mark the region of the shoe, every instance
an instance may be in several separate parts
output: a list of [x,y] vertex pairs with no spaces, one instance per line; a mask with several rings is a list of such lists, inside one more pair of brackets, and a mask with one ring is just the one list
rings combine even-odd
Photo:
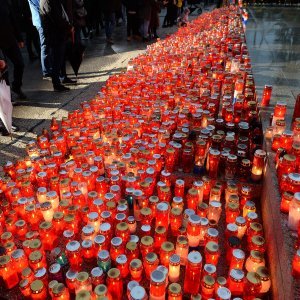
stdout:
[[27,98],[27,97],[23,92],[21,89],[22,88],[13,88],[11,89],[16,95],[17,93],[17,98],[20,100],[26,100]]
[[[0,130],[0,131],[3,137],[4,136],[9,136],[10,134],[5,127],[1,127]],[[12,132],[18,132],[20,130],[19,127],[14,124],[13,123],[11,128]]]
[[70,90],[69,88],[64,86],[65,85],[60,84],[58,85],[53,86],[54,91],[59,92],[65,92]]
[[111,39],[106,39],[107,44],[114,44],[113,40],[110,38]]
[[149,43],[149,38],[143,37],[143,42],[147,43],[148,41]]
[[45,80],[51,80],[52,79],[50,75],[44,75],[42,79]]
[[78,82],[75,80],[73,80],[68,77],[65,77],[62,81],[63,84],[71,84],[69,85],[73,84],[76,84]]

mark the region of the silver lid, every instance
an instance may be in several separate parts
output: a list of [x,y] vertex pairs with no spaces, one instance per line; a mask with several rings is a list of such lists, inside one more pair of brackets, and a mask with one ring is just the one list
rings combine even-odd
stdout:
[[132,300],[142,300],[144,299],[146,295],[146,291],[145,290],[142,286],[136,286],[131,290],[130,295]]
[[168,203],[166,202],[162,202],[158,203],[156,207],[157,207],[157,210],[163,211],[167,211],[169,207]]
[[228,224],[227,224],[226,228],[230,231],[232,232],[237,231],[238,231],[238,226],[234,223],[230,223]]
[[42,277],[45,276],[45,275],[47,272],[46,268],[42,267],[38,269],[37,269],[34,274],[34,277],[37,278],[37,279]]
[[231,270],[230,271],[230,276],[236,280],[242,280],[244,277],[244,272],[242,270],[238,269],[233,269]]
[[154,270],[151,274],[151,280],[158,283],[161,283],[165,281],[165,274],[162,272],[158,270]]
[[115,247],[117,247],[121,245],[122,243],[122,238],[118,237],[115,237],[111,239],[111,244]]
[[204,226],[208,226],[209,222],[209,220],[207,218],[201,217],[201,226],[206,227]]
[[189,216],[189,222],[193,224],[201,224],[201,217],[195,214],[193,214]]
[[102,223],[100,226],[100,231],[109,231],[111,229],[111,225],[109,223],[105,222],[106,223]]
[[195,251],[191,251],[188,255],[188,261],[194,264],[198,264],[202,262],[202,257],[200,253],[201,252]]
[[245,217],[240,216],[236,217],[236,222],[240,224],[246,224],[246,219],[244,218]]
[[92,269],[91,272],[91,276],[94,277],[101,277],[103,275],[103,271],[102,268],[98,267],[96,267]]
[[206,264],[204,265],[204,269],[208,274],[212,274],[216,272],[216,266],[212,264]]
[[184,186],[185,182],[185,181],[181,179],[177,179],[176,181],[176,185],[183,186]]
[[143,196],[143,192],[140,190],[135,190],[133,193],[133,194],[135,197],[139,197]]
[[170,258],[170,263],[176,264],[180,263],[180,256],[176,254],[173,254]]
[[70,269],[69,269],[66,274],[67,279],[74,280],[76,279],[78,272],[74,270]]
[[123,254],[119,255],[118,255],[116,259],[116,262],[119,264],[125,264],[127,261],[127,256]]
[[88,214],[88,218],[92,220],[95,220],[99,218],[99,214],[96,212],[91,212]]
[[240,259],[244,259],[245,257],[245,252],[243,250],[239,249],[234,249],[232,252],[232,254],[235,258]]
[[127,219],[129,223],[130,221],[130,223],[135,221],[135,220],[134,216],[128,216]]
[[183,202],[183,198],[179,196],[175,196],[174,198],[173,196],[173,202],[178,203],[182,203]]
[[231,293],[229,289],[225,287],[219,287],[217,291],[217,293],[218,297],[222,300],[230,300],[231,298]]
[[100,252],[99,250],[98,257],[100,260],[105,260],[109,258],[109,256],[110,256],[108,251],[106,250],[101,250]]
[[204,184],[203,181],[199,180],[198,181],[194,181],[193,184],[195,187],[203,187]]
[[137,281],[131,280],[133,281],[129,281],[127,285],[127,290],[130,291],[135,287],[140,285],[139,284]]
[[93,244],[92,240],[86,239],[87,240],[83,240],[81,243],[81,246],[84,248],[91,248]]
[[96,237],[95,235],[94,242],[94,243],[99,244],[103,244],[104,243],[106,238],[104,237],[106,236],[101,235],[97,235]]
[[77,251],[80,247],[80,243],[77,241],[71,241],[66,245],[66,249],[69,251]]
[[11,255],[12,258],[14,259],[18,259],[22,257],[24,257],[25,254],[23,249],[17,249],[13,251]]
[[207,232],[209,236],[214,237],[218,237],[219,235],[219,231],[217,229],[213,228],[208,228]]
[[104,204],[103,200],[102,200],[98,198],[93,200],[93,205],[98,206],[100,206]]
[[74,236],[74,231],[70,230],[66,230],[63,232],[63,236],[66,238],[70,238]]
[[92,234],[94,231],[94,227],[91,225],[89,224],[87,225],[82,228],[82,232],[87,235],[90,234]]
[[136,235],[130,235],[130,240],[128,241],[132,242],[137,243],[139,242],[139,237]]
[[61,268],[60,264],[56,263],[54,263],[50,265],[49,269],[49,273],[53,274],[57,274],[61,269]]
[[215,208],[221,208],[221,203],[218,201],[213,201],[215,200],[211,201],[210,200],[209,206],[211,206]]
[[37,193],[47,193],[47,189],[44,187],[40,187],[37,189]]
[[57,196],[57,195],[56,191],[50,191],[48,192],[47,192],[46,196],[52,198]]
[[184,211],[184,215],[189,216],[195,214],[195,211],[192,209],[185,209]]

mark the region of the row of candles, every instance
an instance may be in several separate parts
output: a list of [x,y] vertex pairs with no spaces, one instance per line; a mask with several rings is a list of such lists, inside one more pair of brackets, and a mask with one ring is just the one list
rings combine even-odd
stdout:
[[[300,95],[296,98],[290,129],[287,125],[288,121],[287,112],[287,103],[283,101],[277,102],[274,109],[274,112],[271,116],[270,126],[266,130],[265,137],[271,141],[271,150],[276,152],[275,159],[275,163],[279,187],[279,191],[281,195],[281,200],[280,209],[282,213],[288,214],[288,227],[294,231],[298,231],[298,237],[300,230]],[[300,252],[298,249],[293,257],[292,266],[292,273],[295,278],[300,278]],[[272,90],[270,86],[266,86],[263,95],[262,103],[267,106],[270,100]],[[299,249],[299,242],[296,242],[296,248]]]
[[257,192],[264,172],[266,153],[262,149],[262,134],[250,62],[238,11],[233,6],[205,14],[174,35],[149,47],[146,53],[131,61],[127,73],[112,76],[94,99],[81,105],[81,110],[72,111],[60,122],[53,119],[49,130],[44,130],[37,140],[27,143],[27,157],[14,163],[8,161],[3,168],[6,175],[0,179],[0,242],[4,253],[0,258],[0,274],[9,293],[15,293],[29,299],[69,299],[73,293],[79,299],[161,299],[179,300],[187,294],[193,299],[232,299],[236,297],[251,299],[265,295],[270,290],[270,278],[265,261],[266,243],[257,210]]

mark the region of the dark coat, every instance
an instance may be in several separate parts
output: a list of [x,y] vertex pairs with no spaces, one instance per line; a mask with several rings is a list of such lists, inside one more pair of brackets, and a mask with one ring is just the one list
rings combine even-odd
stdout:
[[125,6],[127,11],[136,12],[138,12],[138,0],[124,0],[123,3]]
[[20,30],[19,30],[11,2],[8,0],[1,0],[0,7],[0,48],[5,49],[9,48],[15,44],[17,40],[17,42],[21,42],[23,41]]
[[152,0],[151,4],[151,15],[150,26],[151,28],[155,28],[159,27],[159,14],[161,10],[160,6],[160,2],[156,1],[157,0]]
[[114,13],[120,8],[121,4],[121,0],[99,0],[101,1],[101,5],[103,13],[106,15],[108,15]]
[[63,8],[61,0],[40,0],[40,9],[42,24],[46,38],[50,44],[55,44],[56,42],[60,42],[66,40],[71,28],[69,17],[67,14],[67,9]]
[[151,16],[151,9],[152,5],[151,2],[153,1],[149,0],[144,0],[140,1],[140,17],[145,20],[149,20],[150,22]]

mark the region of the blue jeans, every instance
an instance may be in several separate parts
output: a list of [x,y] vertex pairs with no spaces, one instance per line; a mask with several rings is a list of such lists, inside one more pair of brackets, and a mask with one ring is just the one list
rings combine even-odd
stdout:
[[[104,14],[105,30],[107,40],[108,39],[110,39],[113,33],[114,28],[115,24],[115,13],[112,13],[108,14]],[[107,0],[109,1],[111,0]]]
[[43,76],[50,76],[52,72],[52,61],[50,52],[50,48],[46,41],[43,28],[41,27],[37,27],[38,32],[39,34],[41,50],[41,64]]

